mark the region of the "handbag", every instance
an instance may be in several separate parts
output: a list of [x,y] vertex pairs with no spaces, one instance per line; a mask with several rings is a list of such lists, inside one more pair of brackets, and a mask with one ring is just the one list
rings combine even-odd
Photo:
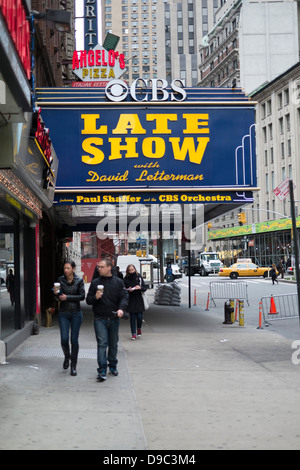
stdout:
[[144,305],[144,310],[145,310],[149,309],[149,305],[150,307],[148,299],[146,292],[142,292],[141,295],[142,293],[142,297]]
[[[149,302],[146,292],[141,292],[143,302],[144,306],[144,311],[148,310],[150,305]],[[143,282],[141,277],[139,277],[139,285],[142,286]]]

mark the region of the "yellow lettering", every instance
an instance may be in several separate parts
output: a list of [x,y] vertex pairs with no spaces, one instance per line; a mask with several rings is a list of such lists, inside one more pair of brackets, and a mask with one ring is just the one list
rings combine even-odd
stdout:
[[146,130],[144,129],[143,128],[140,122],[139,118],[137,114],[121,114],[116,128],[111,132],[114,134],[128,134],[129,129],[131,132],[131,134],[146,134]]
[[115,78],[114,70],[112,69],[110,69],[108,77],[110,79],[111,78]]
[[82,69],[82,77],[85,78],[88,74],[88,69]]
[[155,159],[164,157],[165,151],[165,143],[164,139],[160,138],[152,138],[151,137],[143,139],[142,149],[144,156],[148,158],[155,158]]
[[107,134],[107,126],[101,126],[97,130],[96,125],[96,120],[100,118],[100,114],[82,114],[80,119],[83,119],[84,123],[84,127],[82,131],[80,132],[83,134]]
[[103,68],[101,70],[101,78],[103,79],[107,78],[107,70]]
[[111,155],[109,156],[109,160],[121,159],[122,157],[121,151],[122,149],[125,153],[125,158],[138,158],[139,155],[136,151],[136,145],[138,141],[138,138],[125,138],[125,140],[126,144],[122,145],[121,146],[122,139],[120,138],[112,138],[108,139],[111,144]]
[[93,72],[93,78],[100,78],[99,75],[99,70],[100,69],[97,68],[93,69],[94,74]]
[[202,159],[204,155],[207,145],[210,140],[210,137],[205,137],[197,138],[198,144],[197,150],[195,146],[194,138],[190,137],[191,138],[185,138],[181,147],[180,146],[180,138],[171,138],[169,139],[172,145],[175,160],[184,161],[186,158],[187,154],[189,154],[189,159],[191,163],[201,164]]
[[89,171],[88,173],[91,178],[86,180],[88,182],[92,182],[97,181],[99,180],[99,176],[96,172],[92,171]]
[[87,152],[92,155],[94,156],[92,157],[88,155],[82,155],[82,162],[90,165],[94,165],[102,163],[104,159],[104,154],[101,150],[96,147],[93,146],[93,144],[98,145],[102,145],[103,143],[103,139],[101,138],[88,138],[83,141],[82,146],[83,151]]
[[172,130],[168,129],[168,122],[171,121],[177,121],[177,115],[175,114],[169,114],[171,115],[165,114],[147,114],[146,117],[147,121],[156,121],[156,127],[153,131],[153,134],[171,134]]
[[209,116],[208,114],[183,114],[183,117],[186,121],[186,129],[183,130],[183,133],[186,134],[209,133],[209,128],[198,128],[201,126],[208,126],[208,122]]

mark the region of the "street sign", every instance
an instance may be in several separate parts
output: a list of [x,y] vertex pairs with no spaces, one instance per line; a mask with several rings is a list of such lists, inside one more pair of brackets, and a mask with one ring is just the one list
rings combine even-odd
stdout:
[[[289,192],[289,178],[287,177],[279,186],[274,189],[274,194],[282,201],[288,196]],[[294,187],[295,189],[295,185],[293,185]]]

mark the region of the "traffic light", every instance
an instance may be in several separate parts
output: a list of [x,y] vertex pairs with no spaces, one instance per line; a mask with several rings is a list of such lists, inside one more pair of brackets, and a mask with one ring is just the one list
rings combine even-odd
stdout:
[[245,224],[247,223],[246,218],[246,216],[244,212],[240,212],[238,215],[238,220],[240,224]]

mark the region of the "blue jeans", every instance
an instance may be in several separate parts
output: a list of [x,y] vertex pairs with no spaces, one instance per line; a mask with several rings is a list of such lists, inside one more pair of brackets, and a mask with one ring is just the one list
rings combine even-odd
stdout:
[[[82,311],[72,312],[59,311],[58,315],[58,319],[60,328],[61,340],[61,345],[64,353],[67,358],[71,358],[71,362],[75,365],[77,362],[78,353],[79,349],[79,333],[83,318]],[[72,347],[71,354],[70,356],[69,343],[69,333],[71,327],[71,345]]]
[[97,349],[98,373],[105,372],[106,374],[107,366],[108,364],[110,368],[116,368],[118,362],[117,357],[118,348],[119,332],[119,328],[120,320],[113,318],[98,318],[94,317],[94,326],[97,343]]
[[131,331],[132,335],[136,335],[136,327],[138,330],[142,328],[143,313],[130,313],[130,323]]
[[74,312],[70,312],[60,311],[58,314],[58,319],[60,328],[61,338],[61,346],[69,346],[69,331],[71,327],[71,346],[78,346],[79,344],[78,339],[79,341],[79,333],[83,318],[82,311]]

